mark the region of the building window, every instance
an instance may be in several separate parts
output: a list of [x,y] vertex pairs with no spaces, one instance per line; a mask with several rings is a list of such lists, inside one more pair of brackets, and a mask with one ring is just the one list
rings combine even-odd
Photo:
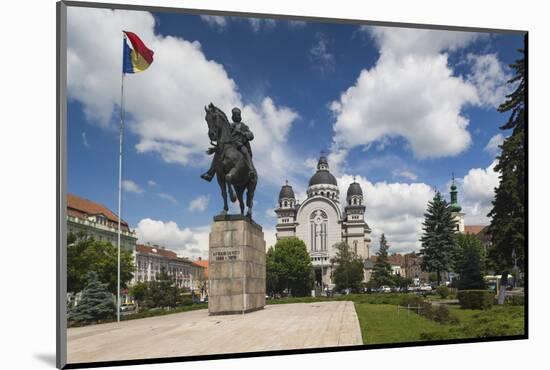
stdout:
[[317,210],[312,212],[310,216],[310,235],[311,245],[310,247],[312,251],[327,251],[327,231],[328,219],[327,214],[321,210]]

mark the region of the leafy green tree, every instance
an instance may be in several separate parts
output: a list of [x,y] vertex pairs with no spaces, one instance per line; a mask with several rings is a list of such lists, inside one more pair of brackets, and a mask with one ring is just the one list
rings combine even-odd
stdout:
[[130,289],[130,295],[132,296],[139,306],[143,305],[146,300],[148,293],[148,291],[149,287],[147,282],[137,282],[137,283],[133,285]]
[[347,243],[342,242],[336,245],[336,255],[330,260],[333,268],[333,278],[337,290],[348,289],[355,292],[360,290],[364,276],[363,269],[363,261],[357,254],[353,252]]
[[[69,234],[67,248],[67,291],[75,293],[79,292],[84,288],[87,283],[87,272],[94,271],[98,274],[98,278],[102,281],[108,284],[108,290],[112,293],[116,295],[117,291],[117,247],[108,242],[94,240],[93,238],[77,237]],[[135,270],[132,251],[121,249],[121,288],[127,288]]]
[[489,256],[492,264],[497,270],[504,273],[513,267],[514,263],[513,258],[514,253],[519,268],[524,271],[525,241],[525,220],[526,176],[525,167],[526,163],[525,154],[525,93],[525,56],[523,50],[519,50],[522,57],[510,66],[515,72],[514,76],[508,83],[515,86],[515,90],[507,97],[506,101],[499,106],[498,111],[502,113],[510,112],[509,120],[499,129],[506,130],[512,130],[510,135],[506,138],[501,146],[501,153],[497,158],[497,163],[494,170],[499,173],[499,184],[495,191],[495,196],[492,209],[488,215],[491,219],[489,230],[491,237],[492,245]]
[[280,239],[272,249],[271,247],[266,257],[266,275],[268,287],[268,291],[275,293],[282,293],[285,289],[294,296],[304,296],[308,295],[313,284],[312,274],[312,264],[304,242],[295,237]]
[[458,288],[461,290],[476,289],[485,289],[485,284],[482,273],[484,266],[483,246],[480,241],[476,236],[469,234],[460,234],[458,237],[458,254],[459,258],[456,264],[456,270],[459,274]]
[[278,292],[280,271],[278,271],[278,265],[275,261],[274,248],[272,245],[268,250],[266,254],[266,289],[268,294],[273,295]]
[[382,234],[380,238],[379,251],[378,249],[377,255],[378,257],[375,264],[373,268],[373,272],[370,279],[373,283],[374,287],[379,287],[384,285],[389,286],[394,286],[395,281],[392,275],[392,270],[391,265],[388,258],[388,252],[389,246],[386,239],[385,234]]
[[412,284],[412,279],[404,277],[405,276],[396,275],[394,275],[392,276],[393,280],[393,286],[396,286],[402,289],[406,289],[408,286]]
[[422,244],[420,251],[422,258],[421,268],[425,271],[436,272],[438,286],[441,284],[441,272],[450,271],[453,266],[453,261],[456,251],[456,227],[457,223],[452,214],[448,204],[442,197],[440,191],[437,191],[432,201],[428,203],[427,213],[425,213],[425,219],[423,223],[423,234],[420,240]]
[[180,293],[169,274],[166,271],[164,267],[162,267],[160,272],[156,274],[155,280],[148,283],[148,291],[146,297],[146,306],[150,308],[157,307],[175,307],[178,301],[178,296]]
[[116,310],[114,296],[107,290],[106,285],[99,281],[97,273],[91,271],[87,273],[87,284],[82,292],[82,297],[77,306],[72,309],[69,315],[69,321],[77,323],[90,323],[114,317]]

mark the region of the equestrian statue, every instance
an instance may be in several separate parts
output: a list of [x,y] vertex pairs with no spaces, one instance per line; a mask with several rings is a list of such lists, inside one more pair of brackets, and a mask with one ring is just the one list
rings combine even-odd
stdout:
[[244,215],[245,204],[243,200],[244,191],[247,191],[246,197],[247,217],[252,218],[253,197],[257,183],[257,173],[252,161],[252,154],[250,142],[254,137],[248,126],[242,122],[240,108],[232,108],[232,124],[222,110],[210,103],[205,109],[206,115],[205,119],[208,126],[208,135],[212,146],[208,149],[206,153],[214,156],[209,170],[200,176],[209,183],[215,175],[219,184],[224,204],[222,215],[226,215],[228,211],[227,195],[229,191],[230,201],[235,202],[238,198],[240,207],[241,215]]

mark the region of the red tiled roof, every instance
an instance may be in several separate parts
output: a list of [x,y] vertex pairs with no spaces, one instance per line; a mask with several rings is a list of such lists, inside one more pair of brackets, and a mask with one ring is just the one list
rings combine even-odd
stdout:
[[172,251],[173,250],[164,249],[160,247],[140,244],[136,244],[136,252],[138,252],[144,254],[151,254],[161,256],[169,259],[178,260],[187,260],[177,256],[176,252]]
[[208,278],[208,260],[196,260],[198,261],[193,261],[193,265],[203,267],[204,269],[204,277],[207,278]]
[[465,225],[464,228],[464,232],[467,234],[472,234],[476,235],[480,233],[486,226],[487,225]]
[[[388,255],[388,262],[392,265],[406,266],[405,265],[405,256],[399,254]],[[368,258],[375,263],[379,257],[375,255]]]
[[[84,218],[89,215],[94,215],[101,214],[105,216],[110,222],[118,224],[118,216],[106,207],[103,205],[81,197],[71,194],[67,194],[67,209],[68,215],[80,218]],[[121,220],[121,227],[127,231],[128,231],[128,224],[123,220]]]

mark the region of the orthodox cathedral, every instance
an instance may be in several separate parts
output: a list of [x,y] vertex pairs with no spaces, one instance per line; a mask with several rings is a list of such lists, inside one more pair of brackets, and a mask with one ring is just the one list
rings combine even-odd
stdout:
[[307,190],[307,198],[300,204],[296,198],[292,186],[287,183],[283,185],[279,193],[278,206],[274,211],[277,215],[276,236],[277,240],[287,237],[295,236],[304,241],[309,252],[315,272],[315,282],[317,287],[333,289],[334,285],[331,276],[330,259],[336,255],[335,245],[342,242],[346,243],[364,260],[370,258],[370,236],[371,230],[365,220],[365,209],[363,193],[360,184],[354,181],[348,188],[346,196],[346,204],[343,210],[340,204],[340,194],[336,178],[330,173],[327,158],[322,154],[318,161],[316,173],[310,178]]

